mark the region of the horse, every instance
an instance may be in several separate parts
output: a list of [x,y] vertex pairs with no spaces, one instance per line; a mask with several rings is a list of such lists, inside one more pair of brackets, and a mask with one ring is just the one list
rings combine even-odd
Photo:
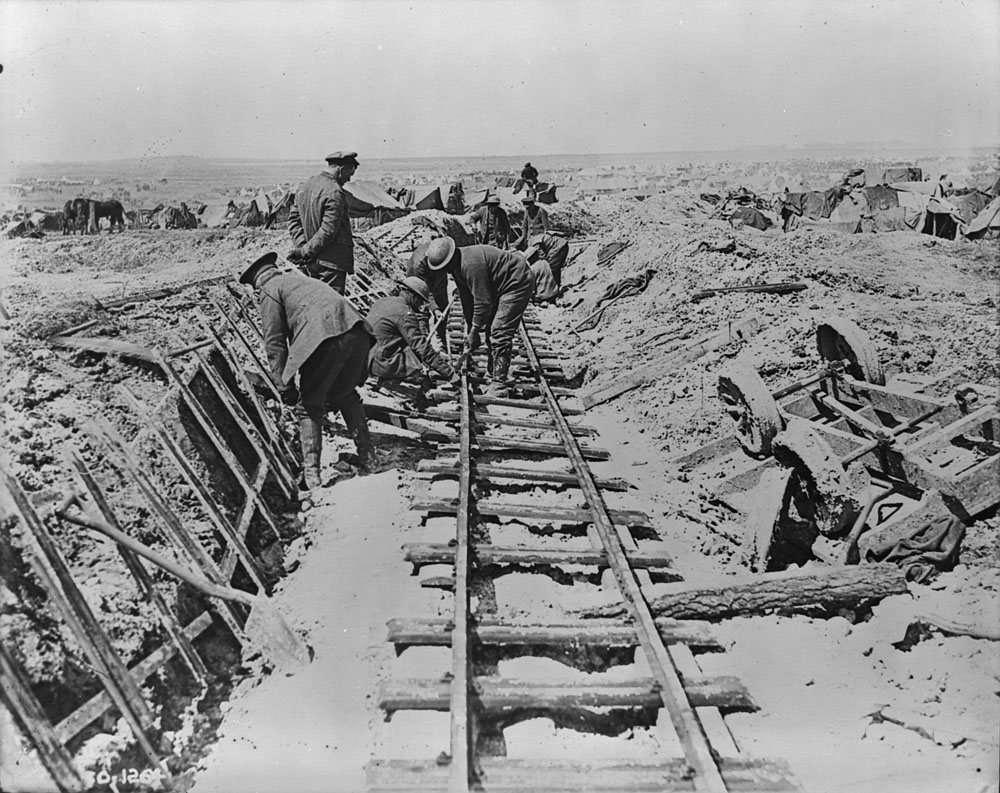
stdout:
[[90,208],[88,200],[83,198],[75,198],[67,201],[64,206],[63,213],[63,234],[73,233],[78,230],[85,235],[89,224]]
[[125,231],[124,213],[124,208],[120,201],[113,199],[105,201],[92,201],[93,222],[96,233],[100,234],[100,220],[104,217],[108,217],[110,222],[110,227],[109,231],[113,232],[116,224],[118,225],[120,233]]

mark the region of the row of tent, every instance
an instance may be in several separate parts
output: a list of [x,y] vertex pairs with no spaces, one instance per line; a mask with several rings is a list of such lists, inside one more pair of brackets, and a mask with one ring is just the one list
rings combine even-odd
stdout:
[[991,229],[998,230],[998,196],[1000,192],[1000,180],[988,192],[973,189],[943,195],[940,185],[927,181],[906,181],[874,186],[861,186],[847,190],[840,188],[787,194],[787,202],[799,212],[801,217],[813,220],[827,219],[836,226],[850,232],[910,230],[952,239],[960,234],[973,239],[989,235]]

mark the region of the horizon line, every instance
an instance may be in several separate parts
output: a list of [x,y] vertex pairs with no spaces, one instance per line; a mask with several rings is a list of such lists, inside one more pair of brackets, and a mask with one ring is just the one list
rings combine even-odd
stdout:
[[[945,144],[928,145],[895,141],[855,141],[842,143],[827,142],[804,144],[759,144],[730,148],[668,150],[637,152],[594,152],[590,153],[574,152],[539,154],[490,154],[390,156],[361,158],[369,162],[419,160],[519,159],[523,157],[545,158],[568,157],[632,156],[636,157],[690,154],[700,155],[726,153],[747,153],[757,151],[801,151],[809,149],[845,149],[890,148],[910,150],[957,152],[986,149],[1000,152],[1000,145],[994,142],[951,147]],[[17,168],[29,166],[105,164],[119,162],[157,161],[175,159],[189,159],[222,162],[296,162],[309,163],[322,162],[323,158],[287,157],[226,157],[196,154],[167,154],[161,155],[94,159],[40,160],[27,160],[10,163]]]

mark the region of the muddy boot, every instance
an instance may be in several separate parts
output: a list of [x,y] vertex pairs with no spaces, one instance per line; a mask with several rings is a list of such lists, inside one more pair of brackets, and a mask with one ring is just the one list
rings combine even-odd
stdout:
[[304,489],[311,491],[321,486],[321,474],[320,469],[322,445],[322,422],[307,417],[300,419],[299,430],[303,459],[303,475]]
[[340,406],[340,411],[348,430],[354,442],[360,462],[360,471],[366,473],[370,473],[376,469],[379,461],[376,452],[369,430],[363,403],[359,399]]
[[507,380],[507,376],[510,363],[511,354],[511,350],[504,350],[494,354],[494,364],[491,371],[491,382],[486,391],[487,396],[504,397],[508,396],[509,392]]

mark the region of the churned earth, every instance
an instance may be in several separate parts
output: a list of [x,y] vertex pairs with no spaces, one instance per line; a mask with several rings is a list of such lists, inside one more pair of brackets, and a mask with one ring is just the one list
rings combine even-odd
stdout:
[[[585,227],[589,240],[563,274],[569,289],[559,305],[539,308],[537,314],[586,392],[664,358],[679,345],[751,316],[760,324],[748,341],[719,349],[587,412],[612,460],[593,465],[598,476],[622,476],[636,486],[613,505],[647,512],[685,577],[745,573],[748,541],[744,518],[707,497],[711,481],[680,470],[672,458],[730,432],[714,387],[719,368],[736,357],[753,365],[772,389],[809,374],[821,365],[814,339],[816,323],[831,313],[852,319],[870,335],[889,375],[934,376],[997,387],[998,256],[995,244],[940,240],[913,233],[846,235],[816,225],[787,233],[730,227],[692,193],[678,191],[638,201],[608,197],[552,205],[550,213],[564,228]],[[386,724],[375,702],[380,679],[447,673],[451,658],[438,648],[406,650],[398,659],[384,636],[386,619],[410,616],[450,616],[451,596],[422,586],[399,551],[404,542],[445,541],[448,521],[420,522],[407,503],[428,485],[415,475],[410,435],[373,425],[388,456],[386,470],[370,476],[334,479],[309,512],[282,517],[301,537],[285,556],[286,567],[298,565],[277,587],[274,602],[315,651],[312,665],[292,676],[243,673],[203,722],[176,729],[190,765],[183,783],[197,791],[359,790],[364,786],[364,764],[372,757],[434,758],[448,747],[447,714],[399,714]],[[922,609],[956,613],[1000,632],[999,520],[994,509],[969,525],[958,567],[927,585],[911,585],[911,594],[884,600],[866,621],[772,616],[728,620],[713,627],[727,651],[698,657],[705,673],[739,676],[761,709],[726,718],[737,743],[753,756],[784,758],[807,791],[984,791],[997,789],[1000,643],[936,631],[915,643],[903,640]],[[41,509],[66,491],[64,446],[76,445],[95,466],[130,526],[144,526],[138,499],[107,470],[81,427],[91,415],[105,415],[124,433],[139,428],[115,387],[123,383],[151,404],[166,387],[148,368],[126,359],[52,348],[45,337],[96,318],[84,335],[124,340],[168,350],[197,340],[197,311],[213,316],[212,301],[225,297],[224,286],[206,283],[163,298],[104,310],[98,304],[140,291],[228,276],[263,252],[288,246],[285,231],[240,230],[140,232],[111,236],[4,241],[0,254],[0,299],[12,318],[0,324],[0,456]],[[150,618],[110,548],[76,532],[58,535],[87,598],[110,619],[112,640],[127,662],[148,650]],[[86,681],[85,664],[55,641],[34,642],[40,624],[26,615],[39,605],[5,587],[3,620],[35,682]],[[500,611],[558,618],[613,597],[598,585],[576,580],[571,586],[516,574],[495,587]],[[596,756],[602,740],[530,722],[507,731],[510,753],[529,757],[534,746],[563,756]],[[575,331],[610,285],[655,269],[645,291],[610,304],[594,329]],[[694,303],[689,296],[699,289],[776,281],[805,282],[806,290],[786,295],[727,293]],[[399,248],[381,247],[387,272],[431,231],[422,229]],[[608,264],[598,265],[598,249],[614,240],[631,243]],[[410,217],[365,235],[390,240],[409,230]],[[333,433],[323,456],[328,470],[347,441]],[[630,736],[640,758],[657,743],[645,730]],[[192,508],[182,510],[196,532],[205,519]],[[381,284],[389,279],[363,255],[361,261]],[[525,672],[568,676],[537,663]],[[58,638],[60,629],[45,617],[46,636]],[[103,756],[83,745],[79,757]],[[184,506],[190,495],[171,489]]]

